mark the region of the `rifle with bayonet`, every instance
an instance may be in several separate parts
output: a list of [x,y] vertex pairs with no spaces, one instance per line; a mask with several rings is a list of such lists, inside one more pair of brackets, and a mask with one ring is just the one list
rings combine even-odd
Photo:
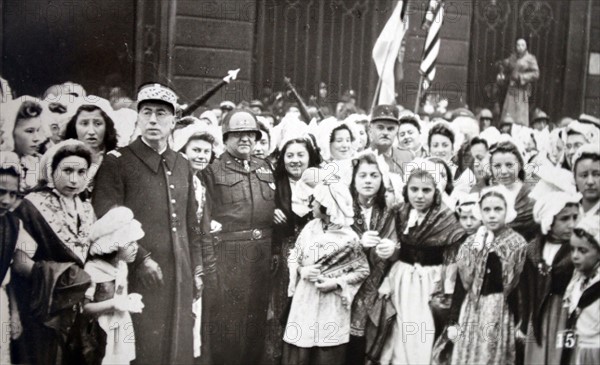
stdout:
[[[298,104],[301,114],[305,120],[306,124],[310,123],[311,119],[312,119],[308,111],[308,107],[300,96],[291,82],[290,78],[284,76],[284,82],[287,87]],[[325,119],[319,107],[317,107],[317,111],[319,116],[319,120]]]
[[219,90],[224,86],[228,84],[233,80],[235,80],[240,69],[228,71],[228,75],[226,76],[220,81],[202,95],[195,100],[188,106],[182,111],[182,117],[188,116],[192,114],[197,108],[201,106],[213,96]]

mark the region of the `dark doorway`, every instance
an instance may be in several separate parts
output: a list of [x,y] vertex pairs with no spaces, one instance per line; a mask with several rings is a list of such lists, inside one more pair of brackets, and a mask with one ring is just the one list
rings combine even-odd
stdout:
[[104,95],[110,87],[121,87],[129,95],[133,91],[135,56],[135,0],[79,1],[17,0],[4,0],[2,6],[2,57],[1,68],[2,76],[8,80],[16,96],[23,95],[39,96],[51,85],[68,81],[82,84],[88,94]]
[[501,108],[504,95],[496,86],[495,81],[498,70],[495,66],[496,61],[506,58],[514,51],[517,38],[523,38],[527,41],[529,52],[536,56],[540,70],[540,77],[529,100],[532,109],[538,107],[546,111],[554,121],[563,116],[563,87],[566,59],[566,50],[569,21],[569,1],[561,0],[534,1],[530,0],[476,0],[474,4],[472,21],[469,78],[469,105],[473,108],[485,107],[497,111]]

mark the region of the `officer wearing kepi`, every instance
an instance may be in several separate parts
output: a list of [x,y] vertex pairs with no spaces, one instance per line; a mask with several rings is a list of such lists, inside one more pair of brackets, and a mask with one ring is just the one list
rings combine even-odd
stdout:
[[[269,164],[265,160],[251,156],[254,146],[261,135],[255,116],[250,112],[242,110],[233,110],[226,115],[222,127],[223,136],[226,152],[204,170],[202,177],[206,187],[206,209],[202,220],[203,239],[214,246],[216,261],[216,275],[210,273],[211,280],[206,289],[203,319],[203,330],[202,363],[227,364],[259,364],[266,334],[267,311],[270,285],[271,241],[273,220],[275,188],[273,173]],[[210,234],[210,220],[215,220],[223,224],[221,233]]]

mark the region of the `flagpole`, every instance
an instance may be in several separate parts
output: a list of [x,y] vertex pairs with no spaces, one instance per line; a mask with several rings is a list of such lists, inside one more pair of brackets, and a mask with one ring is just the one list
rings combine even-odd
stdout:
[[369,115],[371,114],[373,110],[376,105],[379,94],[382,84],[382,77],[380,76],[376,87],[373,99],[371,105],[369,113]]
[[[389,58],[390,51],[393,41],[390,41],[387,46],[386,53],[386,57],[385,57],[381,72],[381,76],[380,74],[374,97],[371,105],[371,109],[369,114],[371,114],[373,110],[377,103],[377,99],[378,99],[382,84],[383,74]],[[397,26],[396,31],[397,34],[398,29],[402,23],[401,21]]]
[[[381,90],[382,84],[383,73],[387,64],[389,57],[390,50],[393,42],[393,40],[388,43],[386,52],[386,56],[381,70],[381,75],[379,75],[379,79],[376,88],[374,96],[371,104],[371,108],[369,113],[370,115],[377,104],[377,100],[379,96]],[[408,8],[408,0],[403,0],[403,8],[401,12],[401,21],[397,24],[395,32],[397,34],[399,28],[404,26],[404,22],[405,12]],[[396,99],[394,95],[394,101],[396,104]]]
[[383,72],[387,63],[389,56],[390,51],[392,42],[389,42],[386,53],[386,57],[384,60],[384,62],[381,75],[379,75],[379,79],[376,87],[374,96],[372,101],[371,108],[369,114],[371,114],[377,103],[377,101],[382,86]]
[[417,114],[418,114],[421,96],[422,91],[422,87],[424,79],[423,74],[420,74],[420,78],[418,88],[417,98],[416,99],[414,113]]

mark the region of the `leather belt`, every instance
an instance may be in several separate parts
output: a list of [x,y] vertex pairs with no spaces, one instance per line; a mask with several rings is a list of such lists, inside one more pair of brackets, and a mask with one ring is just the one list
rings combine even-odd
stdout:
[[218,242],[233,241],[254,241],[267,239],[272,236],[272,229],[256,229],[240,231],[230,232],[219,232],[213,236],[213,242],[218,243]]

